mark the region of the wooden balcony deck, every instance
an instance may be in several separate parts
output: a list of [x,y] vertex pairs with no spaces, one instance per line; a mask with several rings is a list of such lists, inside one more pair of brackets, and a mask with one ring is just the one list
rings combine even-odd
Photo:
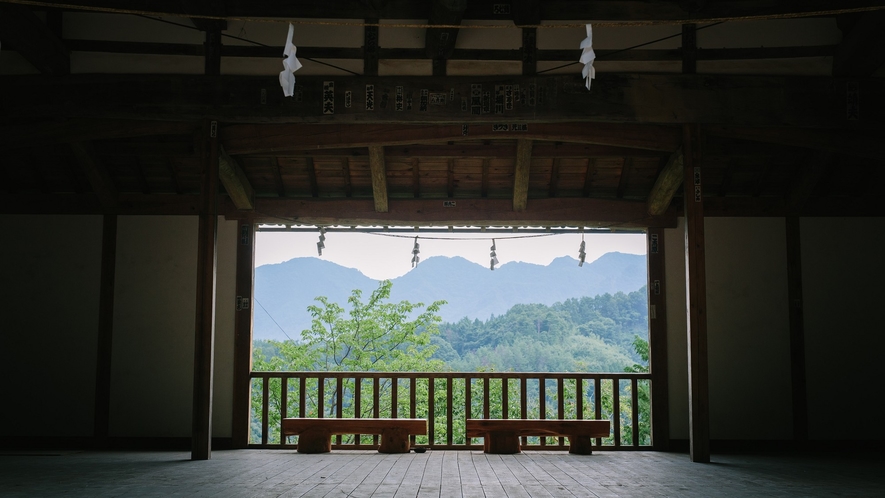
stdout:
[[880,496],[885,484],[882,453],[853,454],[837,452],[713,456],[711,464],[691,463],[686,454],[636,451],[628,452],[605,451],[587,457],[551,451],[532,451],[516,455],[489,455],[476,451],[429,451],[423,454],[379,454],[373,451],[349,450],[311,456],[288,450],[231,450],[214,452],[210,461],[189,461],[189,452],[0,452],[0,495],[7,497],[108,497],[112,496],[161,497],[173,496],[206,497],[384,497],[457,497],[474,498],[673,496],[687,497],[732,496]]

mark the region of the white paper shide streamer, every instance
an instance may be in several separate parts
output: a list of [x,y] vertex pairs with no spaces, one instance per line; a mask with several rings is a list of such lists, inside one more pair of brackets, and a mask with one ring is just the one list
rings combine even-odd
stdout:
[[587,37],[581,42],[580,47],[583,51],[581,56],[579,62],[584,64],[582,71],[582,75],[585,81],[585,86],[589,91],[591,87],[591,80],[595,78],[595,68],[592,66],[595,59],[595,53],[592,47],[592,28],[590,24],[586,24],[586,29]]
[[279,75],[280,83],[284,93],[284,96],[289,97],[294,95],[295,78],[293,73],[303,66],[296,57],[297,47],[293,44],[292,40],[294,32],[294,26],[290,23],[288,31],[285,48],[283,53],[285,57],[282,62],[284,69]]

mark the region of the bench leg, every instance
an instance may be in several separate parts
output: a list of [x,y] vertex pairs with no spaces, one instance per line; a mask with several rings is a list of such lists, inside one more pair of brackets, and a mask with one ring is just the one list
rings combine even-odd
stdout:
[[586,455],[592,454],[592,442],[593,438],[589,436],[569,436],[569,453],[573,454]]
[[297,451],[300,453],[306,453],[310,454],[319,453],[327,453],[331,451],[331,434],[323,431],[316,431],[311,430],[302,432],[299,436]]
[[514,454],[521,453],[519,436],[512,432],[488,432],[484,438],[484,452],[492,454]]
[[409,432],[401,429],[389,429],[381,432],[381,439],[378,451],[380,453],[408,453],[410,450]]

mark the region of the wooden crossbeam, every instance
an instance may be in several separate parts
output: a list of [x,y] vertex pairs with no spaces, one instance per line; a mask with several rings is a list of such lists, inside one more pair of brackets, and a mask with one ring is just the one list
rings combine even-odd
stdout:
[[103,209],[108,213],[114,213],[117,207],[119,194],[116,187],[109,173],[102,163],[97,160],[90,143],[82,142],[71,142],[70,146],[78,163],[82,168],[90,183],[95,194],[98,198]]
[[[743,0],[726,0],[711,2],[687,2],[680,0],[669,0],[650,2],[637,2],[633,0],[547,0],[540,3],[538,18],[545,20],[570,20],[579,21],[589,19],[619,21],[637,21],[658,20],[680,21],[689,20],[699,23],[729,19],[740,20],[748,17],[821,14],[840,9],[859,9],[882,7],[882,0],[842,0],[836,4],[828,0],[759,0],[750,2]],[[377,17],[383,19],[428,19],[430,7],[427,2],[416,2],[412,0],[359,1],[355,0],[301,0],[297,2],[280,2],[269,0],[255,0],[248,2],[225,2],[225,15],[233,18],[254,17],[299,18],[340,18],[344,12],[350,20]],[[164,13],[184,17],[193,17],[212,14],[206,7],[196,12],[186,9],[180,0],[129,0],[125,7],[140,12]],[[464,14],[464,20],[509,20],[517,16],[493,7],[503,3],[499,0],[475,0],[470,2]],[[74,9],[78,6],[120,8],[119,3],[108,0],[66,0],[65,6]]]
[[875,159],[885,159],[885,148],[881,147],[880,133],[867,133],[862,131],[834,130],[817,130],[797,128],[774,128],[719,125],[704,126],[704,131],[707,136],[735,139],[741,139],[776,144]]
[[[273,88],[267,78],[236,76],[209,77],[188,75],[75,75],[61,80],[23,76],[3,77],[4,89],[0,101],[7,119],[96,117],[114,119],[198,121],[208,116],[225,123],[384,123],[454,125],[468,125],[467,136],[475,136],[474,126],[493,124],[500,135],[531,131],[535,124],[550,122],[582,122],[678,125],[689,122],[743,126],[795,127],[829,129],[875,130],[885,129],[885,79],[871,78],[849,81],[824,77],[802,77],[599,73],[590,92],[573,76],[453,77],[337,78],[333,98],[339,105],[323,107],[323,83],[328,77],[299,77],[300,99],[287,98]],[[492,91],[496,85],[516,85],[527,93],[502,114],[461,105],[461,97],[470,98],[473,85],[482,85],[482,91]],[[365,100],[367,84],[374,85],[375,95],[394,94],[401,85],[405,94],[421,95],[423,89],[440,105],[416,105],[410,110],[397,111],[393,102],[383,107],[381,101],[368,111]],[[859,114],[845,111],[857,94],[861,95]],[[343,106],[344,94],[349,91],[354,98],[350,107]],[[263,89],[267,97],[264,105],[255,104]]]
[[843,34],[843,38],[836,51],[833,61],[833,75],[843,77],[866,77],[871,75],[885,63],[885,37],[882,32],[885,28],[885,10],[870,12],[860,15],[850,29],[846,29]]
[[24,6],[4,3],[0,3],[0,36],[4,44],[3,48],[12,47],[24,58],[43,74],[57,76],[70,74],[70,58],[69,53],[63,42],[52,31],[47,25],[28,8]]
[[647,198],[648,212],[652,215],[660,215],[667,211],[675,194],[679,189],[683,182],[684,160],[681,146],[677,151],[672,154],[668,160],[666,165],[658,176],[654,185]]
[[388,212],[388,197],[386,171],[386,166],[383,146],[375,145],[369,146],[369,161],[371,173],[373,190],[374,205],[376,212],[383,213]]
[[[457,38],[460,30],[455,28],[427,28],[425,32],[425,56],[438,61],[448,59],[454,49]],[[430,15],[428,19],[428,25],[459,25],[467,5],[467,0],[432,0]],[[434,76],[445,76],[445,63],[434,67],[440,66],[443,70],[434,69]]]
[[253,200],[254,196],[254,190],[251,185],[242,168],[235,159],[222,151],[219,155],[219,179],[223,185],[229,196],[237,209],[246,210],[250,210],[254,208]]
[[517,142],[517,148],[515,162],[513,196],[513,211],[518,212],[526,211],[527,206],[533,141],[525,139],[519,139]]
[[[223,128],[222,133],[225,150],[234,155],[274,153],[296,149],[307,150],[353,148],[382,144],[386,147],[401,145],[456,142],[467,139],[476,140],[526,139],[625,148],[669,153],[678,148],[679,140],[679,127],[651,125],[584,123],[532,123],[523,131],[496,132],[491,124],[470,125],[470,133],[465,137],[460,124],[422,125],[379,124],[371,125],[341,124],[336,126],[295,124],[275,125],[234,125]],[[605,153],[615,156],[628,155],[609,149]],[[489,157],[497,157],[500,150],[489,153]],[[425,145],[408,148],[420,151]],[[462,156],[457,152],[452,152],[453,157]],[[293,143],[295,135],[299,139]]]

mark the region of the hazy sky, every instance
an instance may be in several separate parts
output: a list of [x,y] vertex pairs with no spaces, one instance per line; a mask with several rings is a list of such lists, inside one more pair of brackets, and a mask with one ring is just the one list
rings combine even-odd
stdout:
[[[518,261],[546,265],[557,257],[569,256],[577,260],[581,234],[560,234],[541,237],[519,238],[520,234],[456,233],[419,233],[420,257],[422,261],[433,256],[458,256],[488,267],[491,238],[495,238],[497,257],[501,266],[507,262]],[[391,279],[405,274],[412,268],[411,264],[414,235],[399,233],[394,237],[363,233],[327,232],[322,258],[343,266],[357,269],[372,279]],[[257,232],[255,266],[282,262],[297,257],[317,257],[318,231],[293,233],[277,232]],[[591,262],[605,253],[614,251],[633,254],[646,254],[646,238],[644,234],[589,233],[584,235],[586,246],[586,263]],[[473,240],[451,240],[468,238]]]

